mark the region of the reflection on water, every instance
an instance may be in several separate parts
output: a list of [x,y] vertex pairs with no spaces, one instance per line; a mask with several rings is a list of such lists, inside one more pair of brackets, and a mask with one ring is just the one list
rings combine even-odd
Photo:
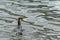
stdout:
[[[54,2],[50,1],[38,1],[34,0],[36,1],[28,0],[24,0],[26,1],[20,0],[1,0],[0,5],[0,39],[3,40],[60,40],[60,10],[59,7],[60,7],[59,3],[60,5],[59,1],[52,1]],[[24,22],[22,24],[23,29],[24,29],[22,37],[21,35],[19,36],[14,35],[17,33],[13,31],[17,26],[17,21],[18,17],[20,17],[21,15],[24,19]]]

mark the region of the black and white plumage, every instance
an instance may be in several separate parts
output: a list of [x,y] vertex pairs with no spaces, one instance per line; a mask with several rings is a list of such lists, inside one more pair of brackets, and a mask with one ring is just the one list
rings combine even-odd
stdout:
[[18,25],[16,31],[16,35],[22,35],[23,33],[22,32],[22,28],[21,23],[23,20],[23,18],[18,18]]

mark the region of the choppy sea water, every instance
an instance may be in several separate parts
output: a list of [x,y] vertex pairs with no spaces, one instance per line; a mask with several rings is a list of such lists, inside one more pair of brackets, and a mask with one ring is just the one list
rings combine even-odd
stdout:
[[[46,2],[42,1],[30,1],[16,0],[1,0],[0,3],[0,40],[60,40],[60,7],[59,9],[60,5],[59,6],[60,2],[58,1],[44,1]],[[21,36],[16,36],[14,31],[13,31],[17,26],[17,20],[20,16],[24,17],[24,22],[22,24],[23,30],[24,28],[23,35]]]

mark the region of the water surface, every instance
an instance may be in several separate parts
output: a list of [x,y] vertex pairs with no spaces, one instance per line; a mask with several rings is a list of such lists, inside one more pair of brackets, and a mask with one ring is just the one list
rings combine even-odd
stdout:
[[[59,6],[60,3],[59,1],[30,1],[16,0],[1,0],[0,3],[0,39],[3,40],[60,40],[60,7],[59,9],[60,5]],[[17,33],[13,31],[17,26],[17,20],[21,15],[24,19],[24,22],[22,24],[23,30],[24,28],[23,35],[21,36],[16,36],[15,33]]]

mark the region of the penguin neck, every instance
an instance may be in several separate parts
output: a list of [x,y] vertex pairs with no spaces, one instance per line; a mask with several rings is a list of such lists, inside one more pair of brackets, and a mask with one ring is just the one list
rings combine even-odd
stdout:
[[21,25],[20,21],[18,21],[18,27],[17,28],[19,29]]

